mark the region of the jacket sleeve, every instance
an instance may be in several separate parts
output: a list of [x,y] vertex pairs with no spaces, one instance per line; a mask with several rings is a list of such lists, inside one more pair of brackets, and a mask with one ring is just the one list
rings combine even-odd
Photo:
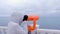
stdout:
[[25,28],[20,27],[22,26],[16,25],[15,28],[16,26],[16,30],[17,34],[27,34],[27,32],[23,29]]

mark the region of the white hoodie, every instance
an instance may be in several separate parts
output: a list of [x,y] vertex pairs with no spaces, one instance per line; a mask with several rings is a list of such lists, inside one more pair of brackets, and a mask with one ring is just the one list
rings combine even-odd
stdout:
[[[11,20],[8,24],[8,29],[7,34],[27,34],[27,29],[26,31],[25,27],[22,27],[21,24],[23,21],[22,22],[23,18],[24,14],[23,16],[22,14],[18,12],[14,12],[11,16]],[[22,25],[23,25],[23,24],[22,23]],[[24,29],[25,29],[25,30],[24,31]]]

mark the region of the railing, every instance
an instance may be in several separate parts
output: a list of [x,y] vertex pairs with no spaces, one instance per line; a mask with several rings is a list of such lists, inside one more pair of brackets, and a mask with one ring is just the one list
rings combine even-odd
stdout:
[[56,30],[48,29],[38,29],[37,32],[39,34],[60,34],[60,30]]
[[[37,34],[60,34],[60,30],[56,30],[46,29],[37,29]],[[6,34],[7,33],[7,29],[9,28],[2,26],[0,26],[0,34]]]
[[0,34],[6,34],[7,32],[7,27],[5,26],[0,26]]

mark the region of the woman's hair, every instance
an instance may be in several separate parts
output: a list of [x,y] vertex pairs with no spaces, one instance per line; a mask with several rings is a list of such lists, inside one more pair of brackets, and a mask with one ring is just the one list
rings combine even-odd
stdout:
[[28,15],[24,15],[23,20],[23,21],[27,21],[28,17]]

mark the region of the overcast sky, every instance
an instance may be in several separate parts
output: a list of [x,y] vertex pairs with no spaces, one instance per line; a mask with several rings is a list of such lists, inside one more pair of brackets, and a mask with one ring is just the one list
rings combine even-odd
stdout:
[[53,15],[59,14],[60,16],[60,0],[0,0],[0,16],[5,15],[3,16],[8,15],[10,15],[12,12],[17,11],[18,11],[25,14],[35,14],[43,16],[48,15],[55,14]]

